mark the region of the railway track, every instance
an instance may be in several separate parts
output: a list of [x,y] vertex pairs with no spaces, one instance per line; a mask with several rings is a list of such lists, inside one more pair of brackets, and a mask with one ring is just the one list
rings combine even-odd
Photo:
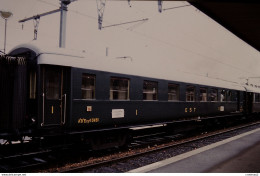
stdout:
[[46,151],[41,151],[37,152],[29,153],[18,154],[10,156],[0,158],[0,172],[19,172],[34,168],[38,167],[36,166],[41,166],[50,162],[52,158],[53,159],[54,159],[51,154],[51,151],[49,150],[44,150]]
[[56,146],[43,148],[39,148],[36,146],[32,144],[31,147],[27,142],[26,146],[21,145],[23,144],[18,144],[3,146],[1,146],[2,148],[0,156],[0,172],[31,172],[32,170],[36,170],[49,165],[52,163],[56,163],[59,159],[60,153],[62,153],[58,151],[63,150],[61,146]]
[[[170,135],[166,132],[159,132],[149,135],[135,136],[133,142],[125,149],[121,149],[115,148],[108,151],[89,151],[83,146],[74,148],[71,146],[56,148],[52,148],[36,151],[28,151],[24,153],[17,152],[11,155],[0,156],[0,172],[126,172],[131,169],[147,164],[147,161],[154,162],[174,156],[212,143],[215,141],[214,136],[222,136],[228,138],[222,134],[238,130],[239,129],[256,128],[260,126],[259,122],[242,126],[223,131],[208,133],[201,135],[190,137],[188,138],[182,134],[176,134]],[[213,138],[213,142],[209,140],[209,138]],[[194,141],[200,141],[196,145]],[[166,152],[168,149],[173,151]],[[128,163],[132,163],[131,167]],[[217,137],[220,141],[219,137]]]
[[85,161],[81,163],[72,164],[56,170],[58,172],[64,173],[79,172],[96,172],[100,173],[105,172],[126,172],[133,169],[165,159],[199,148],[208,145],[242,133],[260,127],[260,122],[256,122],[254,123],[237,127],[233,127],[225,130],[221,130],[217,132],[206,133],[202,135],[198,136],[194,136],[187,139],[183,139],[176,141],[169,142],[165,144],[158,145],[154,143],[153,147],[151,142],[148,147],[136,149],[130,149],[126,152],[122,152],[104,157],[93,159],[90,161]]

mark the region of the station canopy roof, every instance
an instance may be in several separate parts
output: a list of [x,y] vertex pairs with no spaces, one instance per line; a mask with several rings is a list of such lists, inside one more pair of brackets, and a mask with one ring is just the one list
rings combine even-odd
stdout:
[[224,0],[198,1],[194,0],[189,2],[198,9],[213,19],[241,39],[253,47],[260,52],[260,1],[252,0]]

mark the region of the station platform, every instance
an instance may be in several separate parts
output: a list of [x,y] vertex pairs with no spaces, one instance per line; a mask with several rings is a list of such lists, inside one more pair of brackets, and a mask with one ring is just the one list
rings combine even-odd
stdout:
[[231,138],[209,145],[174,157],[158,162],[139,168],[129,171],[131,173],[192,173],[260,173],[260,128],[254,130]]

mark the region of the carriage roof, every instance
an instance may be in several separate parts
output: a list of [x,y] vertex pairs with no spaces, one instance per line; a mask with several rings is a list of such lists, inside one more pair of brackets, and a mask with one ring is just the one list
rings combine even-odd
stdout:
[[44,64],[66,66],[87,69],[103,71],[128,75],[140,76],[149,78],[162,79],[172,81],[184,82],[186,83],[203,85],[243,91],[247,90],[251,92],[260,92],[258,89],[247,86],[242,85],[239,83],[228,81],[221,79],[212,78],[205,76],[196,75],[191,72],[182,72],[178,70],[170,68],[172,64],[175,64],[173,59],[156,59],[150,60],[150,58],[135,59],[129,58],[113,58],[105,56],[101,56],[97,53],[85,52],[65,49],[63,48],[49,48],[44,46],[32,44],[22,44],[12,49],[11,53],[17,49],[22,50],[29,50],[34,52],[38,58],[37,63],[40,64]]

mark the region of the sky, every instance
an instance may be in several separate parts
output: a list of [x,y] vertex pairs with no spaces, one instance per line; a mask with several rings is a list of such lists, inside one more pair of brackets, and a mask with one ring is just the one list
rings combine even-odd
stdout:
[[[158,12],[157,1],[131,1],[131,6],[129,6],[128,1],[117,1],[107,0],[104,12],[103,21],[103,30],[98,30],[98,17],[96,0],[78,0],[71,3],[68,7],[66,26],[66,41],[65,48],[70,49],[94,53],[101,56],[107,55],[115,58],[126,57],[132,59],[141,59],[145,58],[152,62],[156,61],[170,62],[174,60],[173,68],[182,72],[215,78],[219,78],[231,81],[243,82],[247,77],[260,77],[260,53],[220,25],[187,2],[183,1],[164,1],[162,14]],[[36,42],[50,46],[58,47],[59,43],[59,25],[60,13],[53,14],[40,18],[38,30],[37,41],[33,41],[34,33],[34,25],[33,21],[18,23],[19,20],[59,8],[59,0],[0,0],[0,10],[5,11],[11,11],[14,15],[8,20],[7,27],[7,39],[6,52],[10,51],[13,47],[21,43]],[[4,49],[4,20],[0,17],[0,51]],[[128,24],[111,27],[105,27],[107,26],[121,23],[129,23]],[[249,79],[253,82],[260,85],[259,79]],[[145,21],[133,23],[127,22],[141,20],[146,19]]]

